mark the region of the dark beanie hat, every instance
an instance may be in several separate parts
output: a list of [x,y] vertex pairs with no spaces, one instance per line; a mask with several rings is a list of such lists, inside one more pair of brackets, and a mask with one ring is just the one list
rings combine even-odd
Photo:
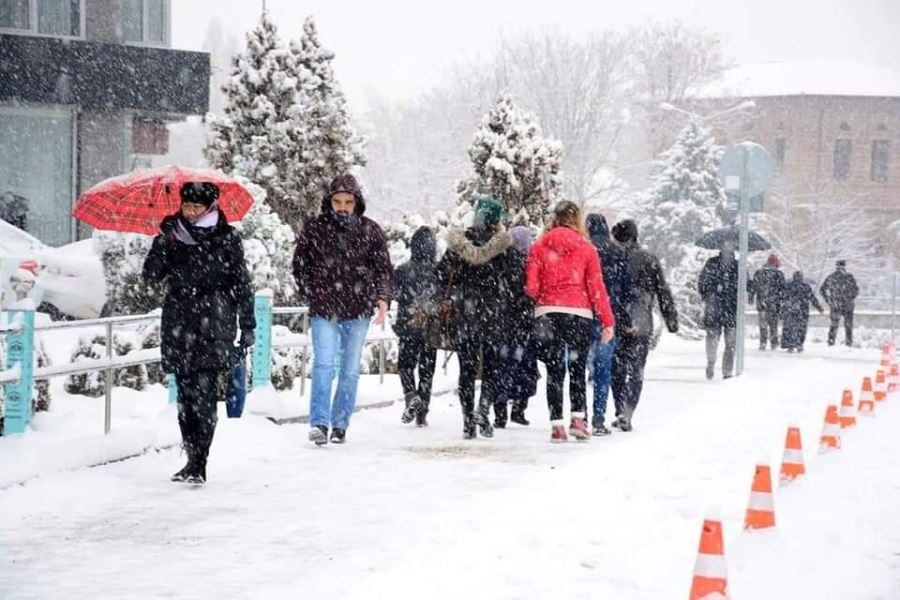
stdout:
[[488,226],[493,226],[498,224],[501,220],[504,213],[504,209],[501,203],[492,197],[486,196],[480,198],[477,203],[475,211],[476,222]]
[[182,186],[180,192],[181,201],[191,203],[200,204],[208,208],[219,198],[219,189],[215,184],[208,182],[185,182]]
[[636,223],[633,220],[627,219],[616,224],[612,229],[612,234],[615,240],[621,243],[630,242],[637,242],[638,238],[638,231]]

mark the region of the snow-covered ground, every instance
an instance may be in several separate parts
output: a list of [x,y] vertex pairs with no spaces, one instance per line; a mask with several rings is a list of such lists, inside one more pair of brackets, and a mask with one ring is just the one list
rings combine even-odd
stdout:
[[[827,402],[838,402],[846,386],[858,393],[861,377],[875,372],[877,352],[812,346],[801,356],[750,351],[745,378],[705,382],[701,344],[667,337],[651,356],[644,398],[635,419],[635,431],[579,444],[551,445],[543,393],[531,401],[531,428],[511,427],[490,440],[462,441],[458,400],[450,394],[435,399],[428,429],[400,425],[398,406],[359,412],[354,418],[346,446],[315,448],[306,441],[306,425],[277,426],[259,417],[219,421],[206,487],[194,488],[166,481],[183,463],[177,448],[91,469],[54,470],[0,491],[0,598],[27,598],[491,598],[591,597],[625,599],[687,598],[703,515],[710,505],[722,508],[732,598],[882,599],[900,597],[900,462],[900,397],[894,398],[845,436],[843,450],[823,456],[814,454]],[[756,460],[769,460],[777,474],[786,425],[794,420],[802,426],[808,477],[776,492],[777,530],[749,535],[740,529]],[[385,399],[397,390],[368,381],[360,392]],[[156,417],[176,433],[174,418],[158,396]],[[0,464],[22,457],[3,439]],[[30,433],[17,443],[25,449],[38,434]],[[134,411],[132,424],[152,416]],[[129,429],[125,421],[114,424],[113,432]],[[54,410],[70,409],[69,400],[58,403]]]

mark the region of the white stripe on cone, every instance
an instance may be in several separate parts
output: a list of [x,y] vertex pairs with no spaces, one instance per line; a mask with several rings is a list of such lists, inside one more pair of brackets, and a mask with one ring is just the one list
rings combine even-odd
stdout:
[[795,464],[802,465],[804,460],[803,454],[802,450],[790,449],[785,449],[782,463],[789,464]]
[[751,492],[748,507],[749,509],[763,511],[767,511],[774,512],[774,503],[772,493],[755,492]]
[[698,554],[694,570],[694,575],[708,578],[727,579],[727,564],[723,555]]

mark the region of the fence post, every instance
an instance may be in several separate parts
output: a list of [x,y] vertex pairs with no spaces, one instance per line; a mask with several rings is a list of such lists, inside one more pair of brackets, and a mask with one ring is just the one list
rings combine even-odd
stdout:
[[[379,383],[382,384],[384,383],[384,379],[386,367],[386,354],[385,343],[383,333],[381,339],[379,343]],[[385,322],[382,322],[381,328],[382,332],[386,331]]]
[[300,394],[301,398],[304,397],[306,384],[307,363],[309,356],[309,347],[311,343],[311,338],[309,320],[309,315],[308,311],[303,315],[302,326],[302,332],[307,336],[307,344],[303,347],[301,355],[300,384]]
[[165,377],[167,377],[168,399],[169,404],[176,404],[178,395],[177,388],[177,384],[176,377],[174,373],[170,373]]
[[[109,366],[105,371],[105,399],[104,422],[104,434],[108,434],[111,428],[112,389],[113,385],[114,369]],[[113,350],[114,343],[112,322],[106,322],[106,353],[107,361],[111,363],[114,355]]]
[[271,345],[272,313],[273,291],[266,289],[256,293],[254,306],[256,323],[255,338],[252,353],[252,363],[253,389],[259,388],[270,384],[271,372]]
[[33,388],[34,309],[12,310],[6,313],[8,328],[6,335],[6,369],[19,367],[20,375],[18,380],[4,384],[5,412],[4,435],[15,434],[23,434],[31,419],[32,399]]

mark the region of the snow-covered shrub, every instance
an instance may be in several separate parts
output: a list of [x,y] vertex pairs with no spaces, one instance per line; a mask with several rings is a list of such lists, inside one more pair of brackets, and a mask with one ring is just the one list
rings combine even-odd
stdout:
[[93,235],[94,249],[101,257],[108,296],[112,314],[126,315],[147,313],[161,306],[164,292],[162,287],[145,283],[142,278],[143,263],[152,243],[152,237],[138,234],[111,232],[96,230]]
[[[160,321],[154,321],[150,323],[142,326],[137,329],[137,347],[142,350],[159,348],[161,344],[161,325]],[[163,372],[161,362],[145,364],[148,385],[159,384],[166,384],[166,374]]]
[[[379,374],[381,346],[378,342],[366,344],[363,350],[362,361],[360,369],[360,373],[365,374]],[[384,341],[385,357],[385,374],[398,374],[398,358],[399,348],[396,341]]]
[[[66,380],[65,389],[68,393],[96,397],[105,394],[106,371],[92,371],[70,375]],[[75,364],[88,360],[100,360],[106,358],[106,339],[104,335],[84,335],[79,338],[78,343],[71,356],[71,362]],[[127,387],[140,391],[144,389],[148,382],[147,370],[144,364],[114,370],[114,386]],[[123,356],[135,350],[138,346],[131,337],[126,334],[113,334],[113,357]]]

